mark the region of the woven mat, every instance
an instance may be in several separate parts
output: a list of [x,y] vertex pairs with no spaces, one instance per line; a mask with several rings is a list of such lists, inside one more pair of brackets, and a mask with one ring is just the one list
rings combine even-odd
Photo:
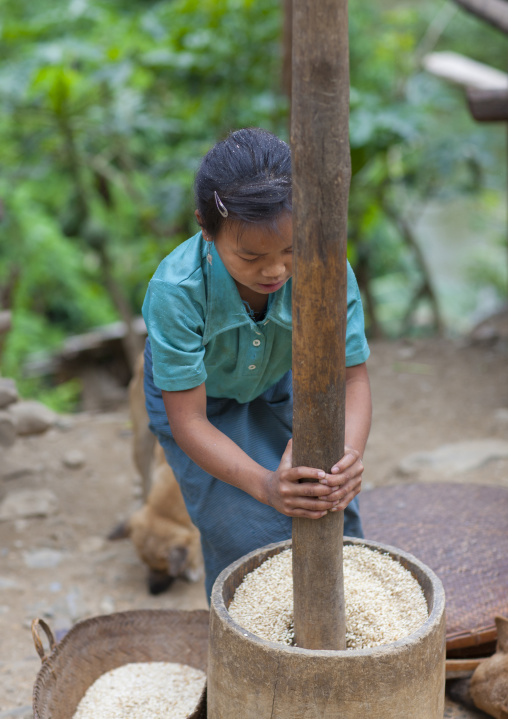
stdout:
[[389,544],[411,553],[430,567],[443,582],[446,596],[447,650],[483,644],[496,638],[494,619],[496,614],[508,615],[508,489],[500,487],[446,483],[426,483],[377,488],[361,494],[361,513],[366,539]]

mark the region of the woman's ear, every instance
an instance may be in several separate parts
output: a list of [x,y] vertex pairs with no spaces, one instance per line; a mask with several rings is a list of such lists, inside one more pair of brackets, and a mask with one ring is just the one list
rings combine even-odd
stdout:
[[199,210],[196,209],[194,214],[195,214],[196,219],[200,227],[203,227],[202,219],[200,214]]

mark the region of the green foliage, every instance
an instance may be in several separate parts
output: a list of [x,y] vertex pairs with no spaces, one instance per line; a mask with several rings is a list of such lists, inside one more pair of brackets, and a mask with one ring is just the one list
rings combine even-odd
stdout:
[[[288,102],[281,91],[281,3],[270,0],[166,0],[151,2],[116,0],[3,0],[0,33],[0,103],[1,198],[4,218],[0,225],[0,290],[16,316],[1,362],[3,372],[19,377],[24,359],[32,351],[57,347],[64,337],[119,318],[113,287],[121,290],[132,312],[138,313],[148,280],[160,259],[194,231],[192,179],[201,155],[232,128],[258,125],[287,138]],[[407,303],[423,272],[396,220],[416,214],[430,197],[477,192],[496,186],[496,136],[469,119],[461,93],[426,75],[420,68],[421,53],[434,49],[456,50],[503,69],[506,39],[484,24],[460,11],[445,17],[448,0],[434,0],[419,6],[387,1],[384,5],[358,0],[350,5],[351,101],[350,133],[353,174],[350,201],[350,257],[373,288],[381,324],[386,328],[402,318],[401,298]]]
[[22,361],[33,350],[53,348],[65,337],[118,318],[118,306],[114,304],[111,285],[121,289],[133,313],[139,312],[146,285],[159,260],[179,242],[194,232],[192,181],[200,157],[218,137],[239,126],[260,125],[284,134],[287,118],[287,100],[280,94],[280,9],[267,0],[238,0],[216,1],[177,0],[150,4],[80,0],[33,3],[5,0],[0,45],[5,61],[0,69],[0,97],[4,111],[0,120],[0,142],[3,169],[0,186],[5,221],[0,226],[0,287],[9,287],[15,321],[2,360],[2,371],[19,378]]
[[[480,194],[500,185],[499,164],[494,159],[499,152],[499,136],[488,126],[475,124],[466,109],[463,92],[421,71],[421,60],[424,54],[436,50],[453,50],[498,67],[504,64],[506,40],[500,33],[474,18],[466,18],[447,1],[408,7],[399,2],[391,9],[362,2],[351,8],[350,30],[351,82],[350,139],[353,174],[349,210],[350,257],[354,263],[363,267],[363,276],[370,282],[379,324],[392,335],[401,332],[405,311],[412,294],[417,295],[423,282],[432,290],[432,278],[426,274],[414,227],[428,202],[465,194]],[[502,280],[497,287],[502,297]],[[372,327],[373,315],[368,318]]]
[[499,209],[496,203],[496,194],[492,191],[484,191],[481,196],[481,216],[491,218],[491,223],[496,225],[498,229],[497,240],[487,246],[481,241],[484,224],[479,224],[477,231],[480,239],[476,247],[464,260],[466,276],[471,288],[490,294],[493,299],[495,295],[502,297],[506,295],[507,256],[506,249],[506,220],[504,211],[499,217]]
[[80,380],[76,378],[54,385],[42,380],[33,378],[23,378],[18,381],[17,387],[22,396],[32,398],[36,396],[37,400],[59,414],[72,413],[78,405],[81,397],[82,389],[82,385]]

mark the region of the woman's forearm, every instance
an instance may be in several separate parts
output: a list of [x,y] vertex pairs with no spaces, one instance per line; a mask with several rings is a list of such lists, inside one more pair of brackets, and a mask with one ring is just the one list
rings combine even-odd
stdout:
[[366,365],[363,364],[346,369],[346,399],[345,422],[345,444],[355,449],[363,456],[370,430],[372,414],[372,409],[370,385]]
[[183,393],[163,393],[164,404],[175,441],[188,457],[204,470],[220,480],[244,490],[262,502],[266,501],[264,490],[268,471],[249,457],[237,444],[208,421],[203,404],[207,402],[203,387]]
[[206,419],[200,419],[196,418],[180,431],[173,432],[175,440],[182,450],[199,466],[211,475],[225,482],[245,491],[261,502],[265,502],[265,482],[268,471],[249,457],[237,444],[219,430]]

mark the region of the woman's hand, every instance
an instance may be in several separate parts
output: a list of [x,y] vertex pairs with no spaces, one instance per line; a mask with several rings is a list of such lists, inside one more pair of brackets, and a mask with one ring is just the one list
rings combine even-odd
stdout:
[[330,511],[343,510],[361,490],[361,485],[364,468],[362,459],[359,452],[351,447],[345,445],[345,453],[341,460],[334,465],[331,470],[331,475],[327,475],[321,482],[333,489],[333,493],[328,498],[333,499],[334,505]]
[[[351,447],[346,447],[344,457],[332,467],[331,473],[326,473],[322,470],[306,467],[292,467],[292,439],[287,446],[277,470],[268,474],[265,483],[266,491],[265,502],[287,516],[317,519],[323,517],[329,511],[343,510],[360,491],[364,467],[359,452]],[[313,482],[299,482],[303,479],[313,479]]]
[[[342,459],[332,469],[333,474],[326,473],[322,470],[306,467],[292,467],[292,441],[290,439],[277,470],[266,475],[264,501],[281,513],[293,517],[305,517],[315,519],[323,517],[327,512],[343,509],[360,490],[362,466],[357,452],[349,449]],[[306,479],[315,481],[299,482]]]

